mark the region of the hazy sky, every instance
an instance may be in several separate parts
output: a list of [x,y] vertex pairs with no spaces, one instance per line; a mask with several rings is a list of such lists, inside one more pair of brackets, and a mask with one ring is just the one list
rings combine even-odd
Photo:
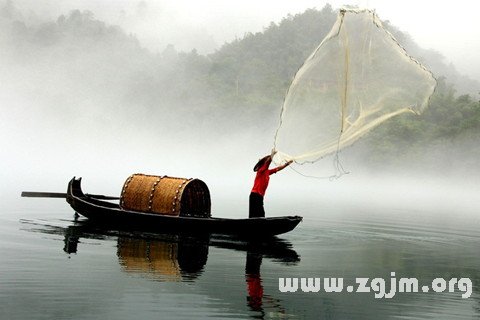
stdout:
[[119,24],[129,32],[135,33],[145,46],[157,50],[162,50],[167,43],[172,43],[180,50],[188,50],[196,46],[200,52],[205,52],[237,37],[242,37],[247,32],[261,31],[272,21],[278,22],[289,13],[300,13],[309,8],[322,8],[327,2],[335,8],[348,4],[375,9],[382,20],[389,20],[400,29],[409,33],[422,47],[435,49],[443,54],[448,62],[452,61],[459,71],[480,80],[480,59],[477,54],[480,50],[480,21],[478,17],[480,2],[473,0],[442,1],[426,0],[421,1],[415,0],[392,1],[382,0],[290,0],[250,0],[234,1],[218,0],[202,1],[180,0],[143,0],[120,0],[12,0],[24,12],[34,11],[41,16],[48,16],[53,19],[60,14],[76,8],[93,11],[98,18],[114,24]]

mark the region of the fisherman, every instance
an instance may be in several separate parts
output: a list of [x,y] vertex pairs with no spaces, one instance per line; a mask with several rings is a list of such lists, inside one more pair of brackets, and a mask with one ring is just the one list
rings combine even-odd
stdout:
[[269,166],[272,161],[272,157],[275,155],[276,151],[273,151],[271,155],[267,155],[259,160],[253,169],[256,174],[254,185],[251,191],[249,199],[249,218],[265,217],[264,202],[264,197],[266,190],[268,186],[270,175],[275,173],[285,168],[293,162],[293,160],[288,161],[284,164],[280,166],[273,169],[269,169]]

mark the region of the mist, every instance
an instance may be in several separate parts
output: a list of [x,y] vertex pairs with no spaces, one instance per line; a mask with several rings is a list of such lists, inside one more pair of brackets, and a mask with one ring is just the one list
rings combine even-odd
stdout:
[[[0,103],[2,111],[0,135],[2,166],[2,207],[13,211],[33,203],[31,199],[19,199],[22,190],[64,192],[68,181],[74,176],[84,177],[84,190],[90,193],[118,195],[125,179],[132,173],[141,173],[200,178],[206,182],[212,192],[213,216],[246,217],[248,197],[254,176],[252,169],[258,158],[271,151],[285,86],[310,50],[298,54],[298,63],[284,70],[285,78],[279,79],[276,74],[262,76],[274,78],[271,92],[255,89],[255,84],[264,81],[255,74],[256,64],[239,67],[245,72],[230,84],[220,76],[212,80],[204,77],[215,67],[223,72],[221,48],[228,35],[215,37],[195,27],[195,20],[184,24],[187,36],[171,31],[177,17],[170,8],[142,1],[137,3],[122,1],[101,5],[97,2],[47,2],[42,10],[37,3],[26,1],[0,1]],[[465,135],[433,145],[418,143],[419,152],[394,162],[370,157],[372,147],[362,141],[341,153],[341,162],[350,173],[337,180],[306,178],[289,169],[272,178],[266,205],[268,215],[297,214],[314,216],[323,214],[311,208],[371,206],[388,210],[413,208],[431,211],[440,210],[447,214],[460,207],[466,212],[473,212],[478,206],[475,195],[480,170],[476,167],[478,148],[478,130],[476,135]],[[328,176],[332,171],[331,158],[316,165],[296,169],[319,176]],[[452,69],[448,80],[460,79],[458,86],[468,91],[478,83]],[[251,108],[258,101],[242,100],[242,92],[254,92],[251,96],[270,95],[273,101]],[[151,29],[157,13],[162,13],[158,28]],[[233,32],[241,37],[251,31],[232,28]],[[231,39],[227,49],[235,50],[238,40]],[[440,58],[432,63],[440,70],[444,65]],[[208,21],[222,29],[222,19]],[[323,35],[319,35],[311,42],[318,45]],[[218,63],[210,66],[211,59]]]
[[143,45],[154,51],[161,51],[169,44],[173,44],[179,51],[189,51],[195,48],[202,53],[210,53],[219,48],[223,43],[232,41],[236,38],[241,38],[248,32],[262,32],[272,21],[277,23],[289,14],[293,15],[301,13],[310,8],[322,9],[327,3],[336,8],[348,5],[374,9],[383,20],[387,20],[409,34],[423,48],[442,53],[445,57],[447,65],[451,63],[463,74],[480,81],[480,63],[476,56],[480,46],[479,23],[476,18],[478,5],[468,0],[459,0],[454,3],[429,0],[420,2],[412,0],[406,0],[402,2],[387,2],[380,0],[357,0],[345,1],[341,0],[319,1],[312,0],[292,1],[261,1],[246,0],[239,3],[234,3],[217,0],[194,2],[183,0],[145,1],[137,0],[86,0],[82,1],[68,0],[61,1],[47,0],[40,2],[28,0],[17,0],[13,2],[23,14],[24,18],[28,18],[35,23],[45,20],[55,20],[61,15],[75,9],[93,11],[97,18],[112,25],[119,25],[129,34],[133,34],[142,41]]

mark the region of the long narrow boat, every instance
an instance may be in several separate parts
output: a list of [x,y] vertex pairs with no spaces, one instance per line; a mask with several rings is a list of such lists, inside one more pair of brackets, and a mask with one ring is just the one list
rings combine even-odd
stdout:
[[265,218],[232,219],[222,218],[203,218],[161,215],[157,214],[125,210],[121,208],[119,204],[101,200],[110,197],[101,197],[84,194],[81,187],[81,178],[74,178],[69,183],[66,198],[67,201],[77,213],[101,224],[125,226],[137,229],[142,228],[148,230],[180,232],[195,232],[221,234],[229,234],[252,237],[260,237],[271,236],[285,233],[291,231],[302,221],[302,217],[298,216],[289,216]]

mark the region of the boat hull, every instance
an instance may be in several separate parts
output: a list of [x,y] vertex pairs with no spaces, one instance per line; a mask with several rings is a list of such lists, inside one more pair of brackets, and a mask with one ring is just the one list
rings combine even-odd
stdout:
[[282,234],[292,230],[302,221],[302,217],[296,216],[292,216],[265,218],[232,219],[220,218],[208,218],[178,217],[124,210],[117,204],[96,199],[84,194],[81,188],[81,178],[78,179],[74,178],[68,183],[67,197],[67,201],[77,213],[91,220],[104,225],[120,226],[135,229],[144,229],[150,231],[171,232],[207,233],[228,234],[232,234],[250,237],[264,237]]

